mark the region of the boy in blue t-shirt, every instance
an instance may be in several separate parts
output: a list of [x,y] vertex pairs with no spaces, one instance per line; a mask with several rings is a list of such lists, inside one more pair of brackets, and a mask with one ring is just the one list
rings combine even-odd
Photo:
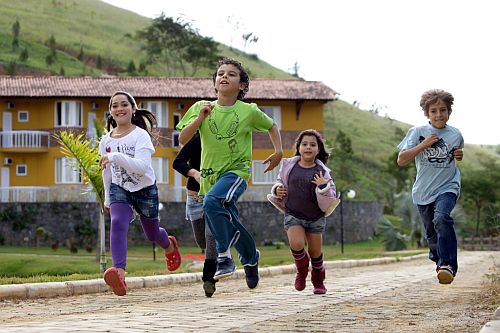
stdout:
[[452,109],[454,98],[451,94],[443,90],[435,89],[424,92],[419,103],[429,121],[427,125],[410,128],[406,136],[398,146],[400,151],[397,162],[399,166],[405,166],[414,159],[416,164],[417,175],[412,190],[413,201],[418,207],[421,219],[424,225],[429,248],[429,258],[436,263],[437,278],[441,284],[451,284],[458,270],[457,253],[457,240],[451,213],[460,194],[460,172],[456,165],[455,160],[461,161],[463,157],[464,140],[459,130],[447,125]]

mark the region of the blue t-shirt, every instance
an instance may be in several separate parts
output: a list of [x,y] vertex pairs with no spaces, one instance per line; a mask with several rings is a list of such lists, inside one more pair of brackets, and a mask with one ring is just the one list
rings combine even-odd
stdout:
[[435,133],[439,139],[438,141],[415,156],[417,175],[412,189],[413,203],[420,205],[426,205],[434,202],[439,195],[448,192],[460,195],[460,172],[456,165],[453,155],[454,148],[464,148],[464,141],[462,135],[458,129],[448,125],[441,129],[434,128],[430,123],[426,125],[410,128],[406,136],[397,147],[400,151],[410,149],[416,146],[428,136]]

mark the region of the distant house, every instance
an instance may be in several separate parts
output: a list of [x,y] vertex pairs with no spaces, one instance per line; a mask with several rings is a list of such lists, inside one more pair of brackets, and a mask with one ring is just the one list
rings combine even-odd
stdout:
[[[0,202],[27,201],[87,201],[93,198],[81,193],[85,190],[80,174],[68,166],[67,159],[61,152],[57,142],[52,135],[62,130],[84,131],[89,139],[96,137],[94,119],[104,120],[108,110],[109,97],[118,89],[132,93],[139,105],[155,113],[159,122],[160,139],[156,146],[156,152],[153,159],[161,201],[183,201],[183,177],[172,169],[171,164],[179,149],[178,134],[174,129],[183,115],[195,101],[202,99],[214,100],[216,96],[211,79],[191,78],[127,77],[70,77],[48,76],[42,77],[0,76],[0,107],[2,111],[0,141],[0,160],[1,166]],[[280,128],[286,157],[292,154],[293,141],[299,131],[309,128],[323,131],[323,107],[326,102],[336,100],[338,93],[322,83],[294,80],[251,80],[249,92],[245,101],[257,103],[264,112],[273,118]],[[275,179],[277,171],[264,174],[261,162],[273,151],[267,133],[254,134],[252,174],[247,200],[258,200]]]

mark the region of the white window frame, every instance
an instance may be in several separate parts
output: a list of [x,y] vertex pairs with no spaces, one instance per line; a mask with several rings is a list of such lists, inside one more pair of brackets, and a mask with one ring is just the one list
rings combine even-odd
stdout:
[[281,113],[281,107],[277,106],[259,106],[259,110],[260,109],[270,117],[271,117],[278,127],[280,129],[282,128]]
[[168,158],[160,157],[152,157],[152,162],[153,170],[154,170],[157,183],[162,184],[169,184],[169,160]]
[[[29,111],[24,110],[20,110],[19,112],[18,110],[18,122],[29,122]],[[24,119],[23,117],[22,115],[24,115]]]
[[[158,126],[158,128],[168,128],[168,105],[166,102],[162,101],[146,101],[141,103],[142,108],[146,109],[153,113],[155,116],[157,120]],[[160,112],[158,112],[158,109],[160,109]]]
[[[55,102],[54,119],[55,127],[83,127],[83,107],[81,101],[63,100]],[[60,117],[60,123],[58,122]],[[60,116],[58,115],[60,111]]]
[[[17,164],[16,167],[16,176],[27,176],[28,172],[28,169],[27,164]],[[22,167],[23,167],[25,171],[26,172],[22,173],[18,170]]]
[[252,160],[252,184],[257,185],[266,185],[275,183],[278,175],[280,166],[281,164],[276,167],[271,171],[264,173],[264,171],[268,165],[262,164],[263,160]]
[[83,184],[83,179],[80,170],[75,169],[76,162],[76,158],[62,157],[60,158],[55,158],[55,184]]

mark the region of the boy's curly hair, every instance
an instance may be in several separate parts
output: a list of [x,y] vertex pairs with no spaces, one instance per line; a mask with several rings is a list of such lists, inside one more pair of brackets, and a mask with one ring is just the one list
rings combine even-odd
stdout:
[[[244,83],[245,84],[245,88],[244,89],[239,91],[239,93],[237,97],[238,100],[243,100],[245,95],[249,90],[249,76],[243,66],[239,61],[229,58],[223,58],[218,61],[218,65],[216,70],[213,74],[212,77],[214,85],[216,80],[218,70],[222,65],[229,64],[235,66],[240,72],[240,83]],[[217,94],[217,88],[216,90],[215,88],[216,92]]]
[[448,110],[448,114],[452,114],[452,107],[454,100],[454,98],[451,93],[445,91],[441,89],[430,89],[432,90],[425,91],[422,95],[420,102],[421,107],[424,112],[425,116],[428,116],[429,106],[436,103],[439,100],[443,101],[446,105]]

